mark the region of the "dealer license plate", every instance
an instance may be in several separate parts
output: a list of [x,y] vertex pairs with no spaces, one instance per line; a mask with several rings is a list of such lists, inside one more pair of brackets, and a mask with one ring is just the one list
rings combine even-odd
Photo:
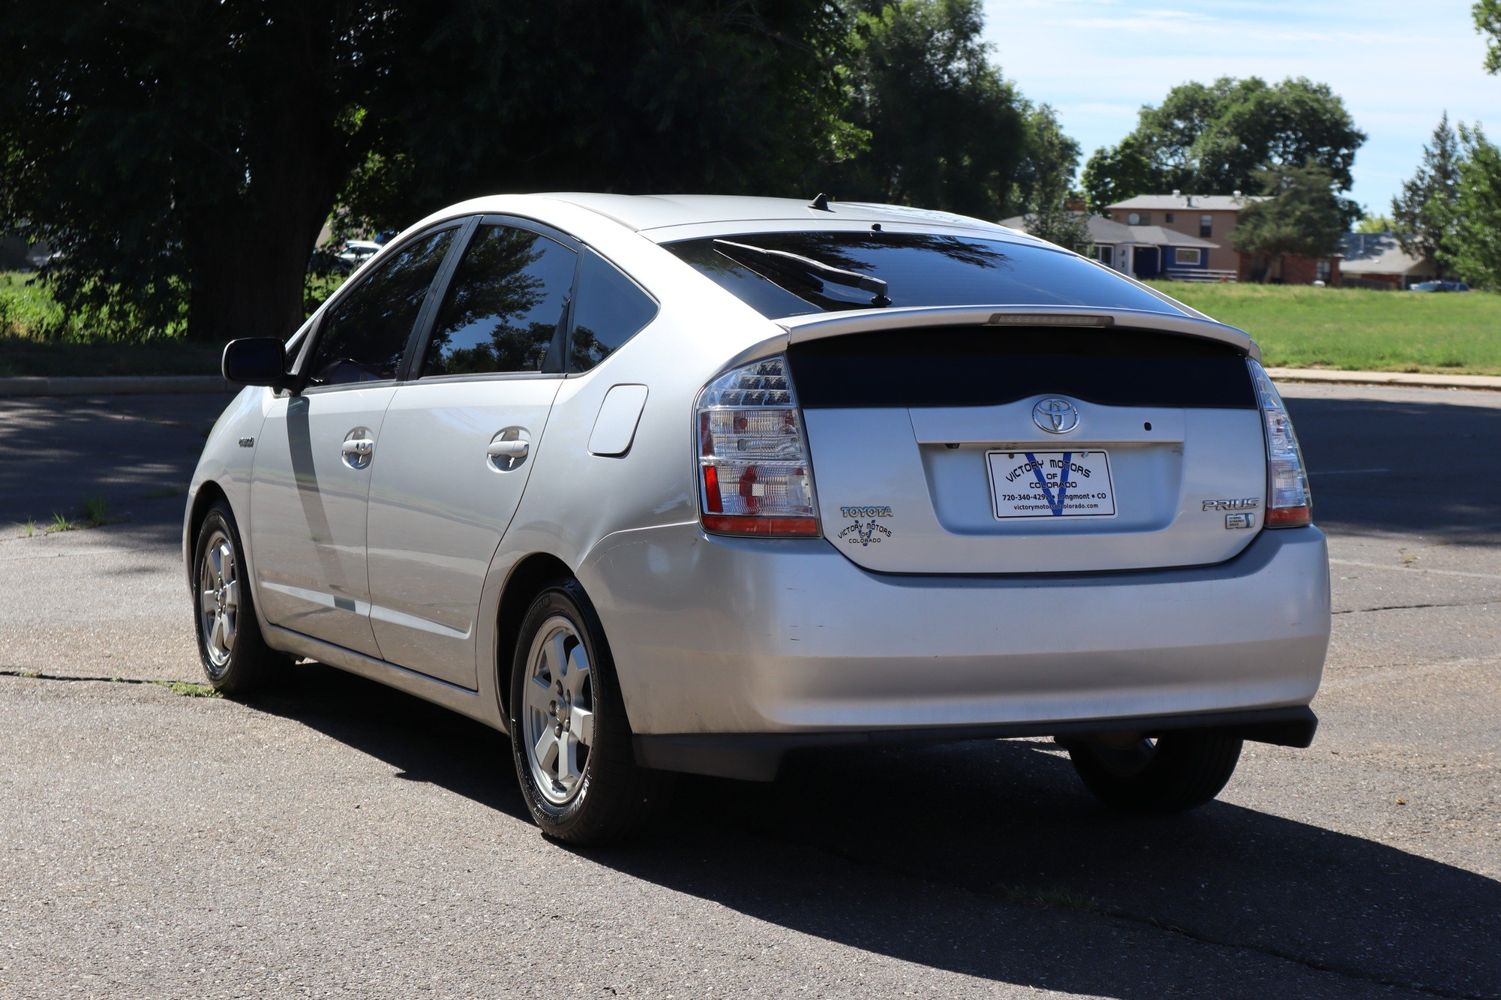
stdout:
[[996,519],[1113,516],[1116,512],[1107,451],[1094,450],[1073,452],[987,451],[994,514]]

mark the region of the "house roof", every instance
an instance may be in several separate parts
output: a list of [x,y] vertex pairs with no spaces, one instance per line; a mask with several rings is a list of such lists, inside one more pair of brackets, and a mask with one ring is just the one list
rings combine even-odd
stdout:
[[1393,234],[1389,233],[1371,234],[1347,234],[1344,241],[1344,259],[1341,265],[1341,271],[1346,274],[1384,274],[1407,275],[1417,273],[1434,273],[1435,269],[1430,261],[1410,255],[1403,251]]
[[[1086,227],[1090,241],[1096,244],[1145,244],[1157,246],[1216,249],[1219,245],[1210,241],[1159,226],[1131,226],[1097,215],[1090,215],[1085,218]],[[1026,216],[1016,216],[1001,221],[1001,225],[1026,233]]]
[[1268,196],[1256,195],[1203,195],[1179,194],[1152,194],[1140,195],[1106,206],[1111,210],[1165,210],[1239,211],[1248,204],[1265,200]]
[[1219,244],[1197,237],[1179,232],[1160,226],[1125,226],[1132,232],[1135,242],[1139,242],[1178,247],[1218,248]]

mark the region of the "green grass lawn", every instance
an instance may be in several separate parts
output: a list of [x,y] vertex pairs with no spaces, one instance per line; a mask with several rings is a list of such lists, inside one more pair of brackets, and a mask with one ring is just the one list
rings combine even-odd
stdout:
[[[190,343],[176,336],[158,336],[140,343],[123,343],[99,338],[84,317],[68,316],[46,290],[30,280],[33,276],[23,272],[0,272],[0,376],[139,375],[218,374],[223,345]],[[343,276],[309,277],[304,293],[309,312],[338,286]]]
[[1351,370],[1460,373],[1501,375],[1501,295],[1482,292],[1454,293],[1422,293],[1297,286],[1155,282],[1153,286],[1220,321],[1246,330],[1260,343],[1267,366],[1318,367]]

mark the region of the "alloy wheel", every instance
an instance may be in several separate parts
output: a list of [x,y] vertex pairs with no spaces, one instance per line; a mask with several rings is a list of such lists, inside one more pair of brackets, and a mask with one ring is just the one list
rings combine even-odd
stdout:
[[523,709],[524,730],[521,734],[532,776],[541,794],[553,805],[565,805],[577,795],[594,738],[594,706],[592,672],[588,652],[575,625],[568,618],[554,614],[537,632],[528,654]]

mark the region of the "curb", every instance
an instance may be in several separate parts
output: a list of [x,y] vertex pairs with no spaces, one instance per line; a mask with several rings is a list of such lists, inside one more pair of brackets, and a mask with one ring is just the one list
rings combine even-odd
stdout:
[[174,376],[10,377],[0,379],[0,398],[16,397],[142,394],[233,393],[237,388],[218,375],[198,376]]
[[1455,389],[1501,391],[1501,377],[1493,376],[1327,370],[1318,369],[1271,368],[1266,371],[1274,382],[1445,389]]

